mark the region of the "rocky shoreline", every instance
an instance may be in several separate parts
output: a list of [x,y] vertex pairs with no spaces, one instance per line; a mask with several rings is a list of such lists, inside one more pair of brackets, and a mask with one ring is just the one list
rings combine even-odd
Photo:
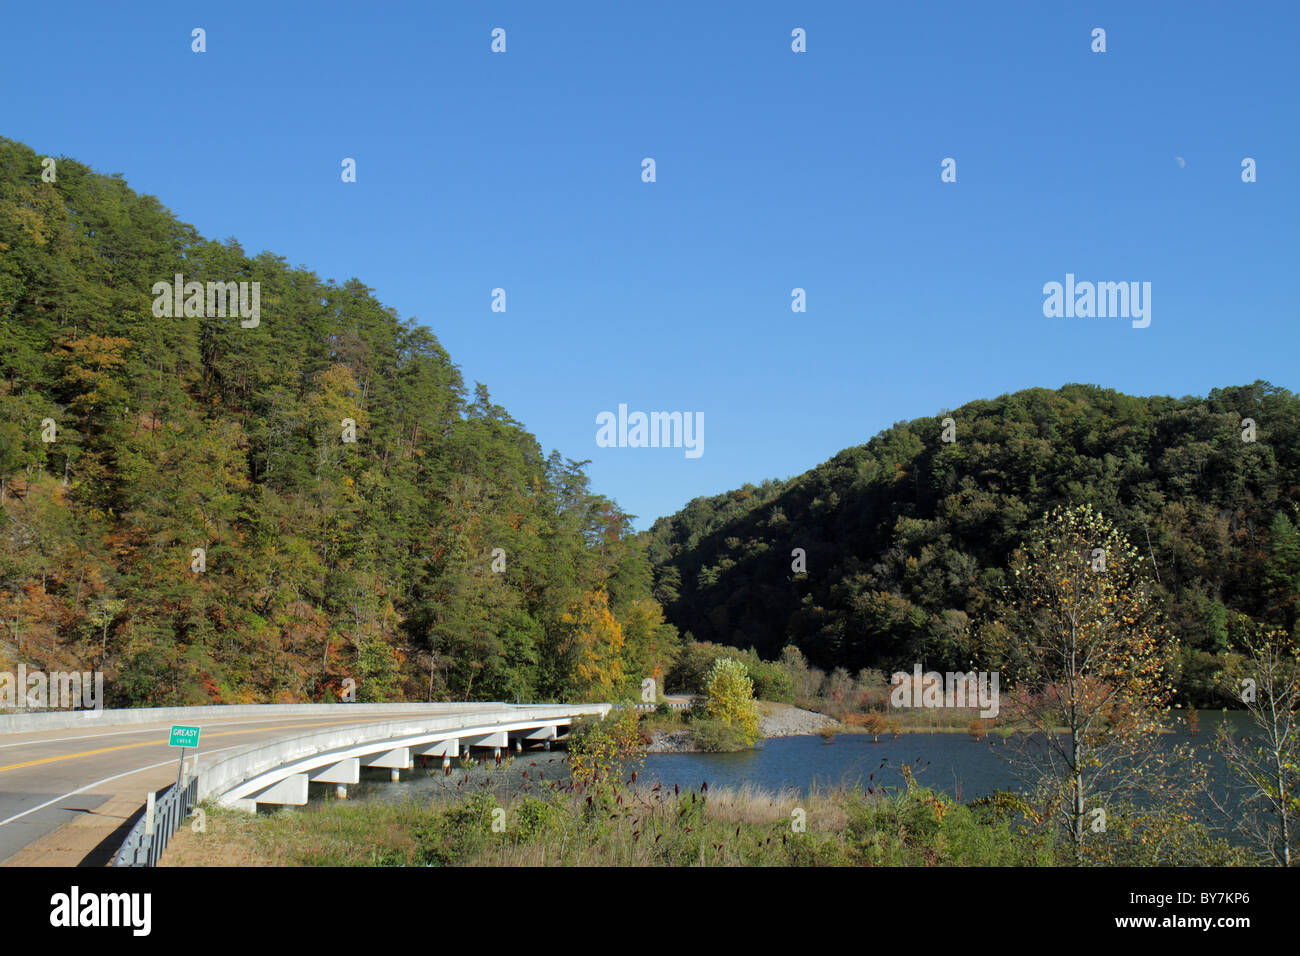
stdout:
[[[764,738],[798,736],[815,734],[828,727],[840,727],[839,723],[826,715],[780,703],[760,702],[760,730]],[[699,751],[689,730],[679,730],[670,732],[657,732],[652,735],[651,741],[644,749],[646,753],[686,753]]]

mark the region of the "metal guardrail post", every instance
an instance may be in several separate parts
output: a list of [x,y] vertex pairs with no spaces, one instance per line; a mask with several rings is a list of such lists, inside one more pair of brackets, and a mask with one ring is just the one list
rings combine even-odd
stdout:
[[[170,839],[196,804],[200,790],[196,757],[188,769],[183,764],[180,779],[156,800],[153,793],[147,794],[151,813],[147,813],[137,822],[119,848],[113,862],[114,866],[155,866]],[[589,713],[590,709],[583,706],[557,708],[555,713],[550,713],[551,708],[541,706],[533,709],[546,711],[547,722],[554,717],[569,717],[559,722],[569,724],[582,713]],[[601,707],[608,709],[608,705],[591,705],[600,713],[606,712]],[[481,703],[466,706],[481,707]],[[550,740],[544,742],[549,750]]]
[[148,793],[146,811],[124,840],[115,857],[113,865],[121,867],[140,866],[156,866],[171,837],[179,828],[193,807],[197,796],[197,776],[191,775],[184,780],[180,787],[172,786],[159,798],[152,792]]

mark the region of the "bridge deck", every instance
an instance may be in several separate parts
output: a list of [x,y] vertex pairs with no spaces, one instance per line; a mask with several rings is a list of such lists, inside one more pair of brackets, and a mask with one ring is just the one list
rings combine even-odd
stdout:
[[[368,712],[364,705],[342,705],[328,713],[271,713],[264,716],[221,716],[221,707],[202,708],[202,715],[121,725],[87,718],[81,726],[0,735],[0,866],[106,864],[125,835],[128,821],[141,810],[147,790],[160,790],[175,781],[179,750],[167,746],[167,730],[172,723],[197,723],[203,728],[199,749],[185,753],[200,756],[205,767],[229,752],[338,726],[394,721],[394,712]],[[479,706],[429,704],[418,715],[465,715],[502,710],[503,704],[486,703]],[[405,707],[399,716],[404,721],[418,714]]]

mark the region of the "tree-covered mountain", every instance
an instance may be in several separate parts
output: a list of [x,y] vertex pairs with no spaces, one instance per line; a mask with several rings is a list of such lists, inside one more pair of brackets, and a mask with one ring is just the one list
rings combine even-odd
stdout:
[[[589,488],[581,463],[542,453],[535,439],[478,385],[471,394],[435,336],[382,305],[360,281],[328,282],[269,253],[249,257],[236,242],[209,241],[118,176],[99,175],[70,158],[50,164],[21,144],[0,138],[0,668],[102,669],[110,704],[158,704],[329,699],[355,680],[358,699],[606,699],[671,661],[677,636],[651,597],[651,568],[625,514]],[[189,283],[259,283],[260,311],[255,323],[224,310],[201,298],[181,309],[160,308],[154,286],[179,274]]]
[[[1151,559],[1161,600],[1184,647],[1181,680],[1188,699],[1206,702],[1218,653],[1237,647],[1248,619],[1295,630],[1300,576],[1300,541],[1296,510],[1300,497],[1300,398],[1285,389],[1261,383],[1213,390],[1207,398],[1134,397],[1088,385],[1026,390],[895,426],[798,477],[695,500],[645,533],[655,568],[655,593],[672,623],[696,639],[754,648],[768,658],[793,643],[820,667],[963,669],[970,663],[970,633],[998,598],[1011,554],[1035,520],[1055,505],[1090,503],[1117,523],[1129,540]],[[806,572],[799,573],[795,548],[806,552]]]

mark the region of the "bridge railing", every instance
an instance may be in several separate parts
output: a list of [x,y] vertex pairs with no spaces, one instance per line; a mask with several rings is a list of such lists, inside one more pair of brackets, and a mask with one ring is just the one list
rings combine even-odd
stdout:
[[189,814],[197,797],[198,780],[196,776],[188,776],[180,786],[171,785],[154,804],[152,833],[147,832],[150,822],[148,809],[136,823],[119,849],[113,863],[114,867],[156,866],[169,840]]
[[443,712],[480,710],[484,702],[392,703],[368,703],[354,702],[345,704],[287,704],[211,705],[93,710],[57,710],[0,714],[0,734],[24,733],[98,725],[186,722],[215,718],[320,715],[336,713],[339,707],[346,706],[350,714],[367,717],[378,715],[417,715],[427,712],[431,707]]
[[[688,710],[698,702],[705,700],[705,696],[693,695],[685,699],[669,699],[665,701],[671,710],[678,711]],[[630,706],[637,711],[642,713],[654,711],[660,704],[654,703],[637,703]]]
[[[213,798],[233,806],[256,801],[257,794],[285,778],[305,776],[312,769],[345,760],[403,750],[407,761],[411,760],[410,748],[468,738],[468,746],[495,746],[474,741],[484,735],[501,737],[500,746],[507,745],[509,733],[551,726],[553,740],[555,727],[571,725],[577,717],[607,714],[610,704],[499,706],[486,710],[481,703],[464,712],[442,713],[419,719],[394,712],[394,720],[337,726],[236,748],[199,772],[196,761],[177,786],[170,787],[154,802],[151,831],[149,810],[133,827],[114,858],[115,866],[155,866],[171,838],[198,800]],[[266,800],[270,803],[302,804],[300,800]],[[334,705],[350,713],[357,704]],[[391,767],[395,764],[365,764]]]

